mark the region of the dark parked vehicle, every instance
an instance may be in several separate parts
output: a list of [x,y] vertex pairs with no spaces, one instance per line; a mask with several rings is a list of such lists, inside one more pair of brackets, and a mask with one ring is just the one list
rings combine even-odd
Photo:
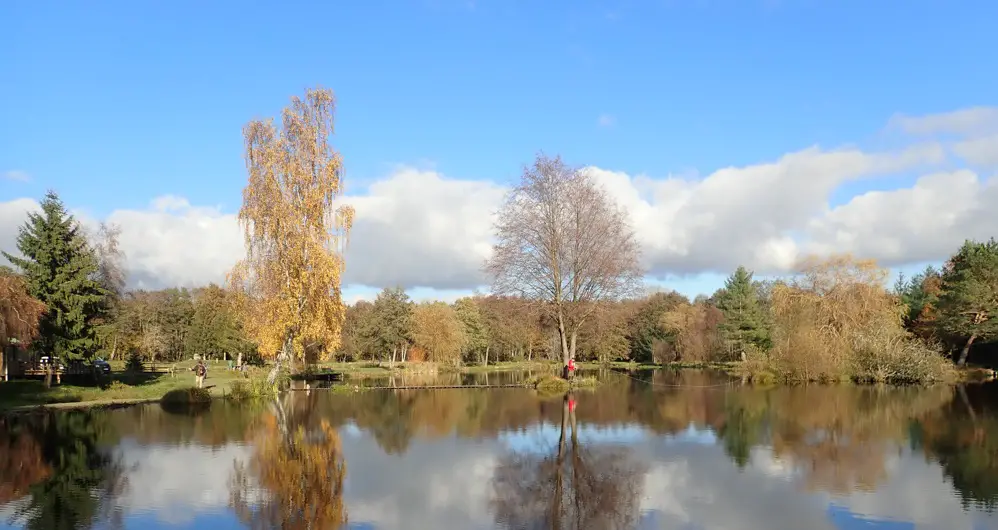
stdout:
[[100,358],[96,358],[93,362],[94,369],[100,373],[107,375],[111,374],[111,369],[110,364],[106,361]]

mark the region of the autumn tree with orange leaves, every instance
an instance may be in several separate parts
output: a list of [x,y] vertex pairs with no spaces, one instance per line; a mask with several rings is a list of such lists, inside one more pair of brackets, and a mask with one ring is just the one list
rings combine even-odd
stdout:
[[306,90],[304,99],[292,97],[290,106],[284,109],[280,129],[270,119],[250,121],[244,128],[246,164],[249,176],[238,218],[244,229],[247,255],[230,273],[230,283],[246,294],[247,332],[259,344],[262,356],[277,356],[277,370],[283,360],[305,359],[306,351],[328,354],[338,347],[345,314],[340,287],[344,264],[342,248],[352,223],[353,211],[349,206],[337,205],[337,199],[343,193],[342,158],[328,142],[333,130],[334,97],[331,90],[319,88]]
[[413,314],[413,337],[415,344],[425,350],[432,362],[456,364],[461,362],[461,349],[466,340],[466,334],[455,310],[445,302],[430,302],[415,306]]
[[10,344],[15,343],[23,347],[30,343],[38,333],[39,319],[46,308],[45,304],[34,298],[28,293],[27,285],[23,277],[4,267],[0,267],[0,380],[6,380],[5,353]]

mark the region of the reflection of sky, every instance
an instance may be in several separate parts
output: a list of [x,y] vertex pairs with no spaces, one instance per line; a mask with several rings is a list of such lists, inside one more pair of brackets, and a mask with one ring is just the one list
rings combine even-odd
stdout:
[[833,504],[828,507],[828,517],[836,527],[845,530],[849,530],[861,528],[872,530],[914,530],[916,527],[914,523],[889,520],[876,520],[867,518],[850,512],[847,508]]
[[[878,529],[883,530],[908,529],[973,530],[998,527],[998,519],[987,514],[964,510],[938,466],[910,449],[891,449],[889,476],[875,491],[838,495],[802,490],[799,469],[790,462],[776,459],[767,447],[754,448],[745,469],[739,470],[728,458],[712,433],[691,427],[674,436],[660,436],[636,425],[602,428],[579,423],[579,442],[588,446],[611,444],[628,447],[631,457],[648,465],[641,489],[639,529],[838,530]],[[510,451],[550,450],[557,442],[561,424],[544,424],[518,432],[506,432],[493,439],[415,438],[404,454],[387,457],[370,434],[352,424],[341,428],[347,471],[345,499],[352,529],[494,529],[489,501],[492,495],[491,479],[496,465]],[[130,441],[119,449],[128,470],[129,492],[117,499],[127,529],[233,529],[242,527],[228,509],[228,482],[234,462],[248,458],[248,448],[233,444],[214,449],[194,445],[142,446]],[[11,510],[0,508],[0,515],[5,521]]]
[[[698,429],[691,424],[682,432],[672,435],[659,435],[639,425],[623,425],[610,427],[589,425],[579,425],[577,435],[581,444],[635,444],[655,438],[661,443],[687,443],[713,445],[718,441],[714,432],[708,429]],[[561,424],[545,423],[520,431],[509,431],[499,434],[499,440],[515,451],[544,451],[557,444],[561,431]],[[571,434],[568,430],[566,437]]]

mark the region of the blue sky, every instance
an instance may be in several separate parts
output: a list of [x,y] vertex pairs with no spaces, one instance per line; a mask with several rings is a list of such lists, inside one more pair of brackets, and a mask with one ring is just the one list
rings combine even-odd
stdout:
[[[0,179],[0,202],[40,197],[48,187],[57,189],[70,206],[98,219],[120,210],[146,210],[154,198],[170,194],[229,215],[238,208],[245,179],[240,131],[249,118],[277,115],[289,97],[317,84],[333,88],[338,99],[336,144],[344,156],[348,191],[359,196],[403,166],[458,179],[508,184],[538,150],[560,154],[573,163],[657,178],[679,175],[695,180],[722,168],[772,162],[787,153],[814,146],[890,150],[909,142],[885,126],[895,114],[919,116],[993,104],[997,77],[991,42],[998,6],[995,2],[763,0],[559,1],[415,0],[391,2],[124,2],[4,2],[0,12],[0,102],[0,173],[16,178]],[[872,189],[889,190],[914,185],[918,171],[905,169],[877,179],[844,182],[826,196],[831,208]],[[722,273],[671,279],[665,283],[689,292],[713,291]]]

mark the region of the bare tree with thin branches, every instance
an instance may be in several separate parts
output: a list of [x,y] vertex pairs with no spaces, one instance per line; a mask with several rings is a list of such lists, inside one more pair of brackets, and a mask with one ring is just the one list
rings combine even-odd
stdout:
[[570,378],[569,361],[575,358],[578,331],[596,309],[600,301],[620,299],[636,292],[641,283],[642,273],[639,264],[640,250],[626,212],[617,205],[587,171],[566,166],[559,157],[550,158],[540,153],[531,166],[524,168],[520,184],[508,194],[499,211],[495,228],[497,240],[484,270],[493,277],[493,292],[500,295],[514,295],[538,301],[548,311],[558,330],[564,366],[563,377]]

